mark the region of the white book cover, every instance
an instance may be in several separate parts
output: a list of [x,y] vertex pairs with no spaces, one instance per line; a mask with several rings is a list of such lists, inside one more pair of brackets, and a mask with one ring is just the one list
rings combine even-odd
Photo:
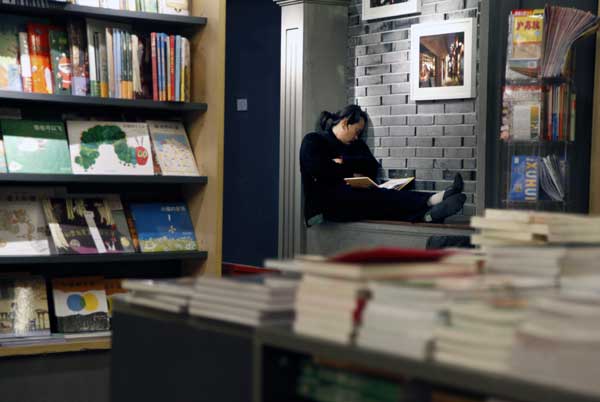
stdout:
[[157,160],[163,175],[168,176],[198,176],[199,174],[195,159],[189,143],[185,129],[182,123],[178,122],[158,121],[147,121]]
[[67,126],[69,138],[72,169],[74,174],[123,175],[154,175],[150,140],[146,123],[108,122],[82,121],[68,121]]
[[99,0],[75,0],[75,4],[82,6],[97,7],[101,6]]
[[5,256],[46,255],[50,255],[50,249],[46,222],[40,201],[0,201],[0,255]]
[[165,14],[180,15],[189,15],[189,4],[188,0],[159,0],[159,13]]

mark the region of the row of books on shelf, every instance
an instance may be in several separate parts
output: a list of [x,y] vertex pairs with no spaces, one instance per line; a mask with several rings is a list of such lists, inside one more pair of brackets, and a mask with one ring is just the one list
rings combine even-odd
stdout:
[[61,3],[68,3],[90,7],[96,7],[120,10],[150,12],[173,15],[190,15],[188,0],[75,0],[71,1],[59,0],[2,0],[2,4],[46,8],[54,6]]
[[536,155],[512,155],[511,160],[510,183],[507,199],[510,202],[536,202],[542,200],[561,201],[565,201],[566,197],[566,177],[567,171],[565,159],[555,155],[551,154],[546,156]]
[[83,174],[110,175],[154,175],[177,176],[198,176],[199,172],[183,124],[179,122],[159,121],[136,122],[76,121],[66,121],[66,127],[61,121],[36,121],[13,119],[0,120],[2,135],[0,142],[0,173]]
[[23,17],[3,14],[0,18],[0,39],[3,44],[0,54],[0,90],[8,90],[37,93],[85,96],[126,99],[152,99],[156,101],[190,102],[190,88],[191,70],[190,41],[183,36],[156,32],[135,32],[130,24],[117,23],[92,19],[79,20],[70,19],[65,26],[52,25],[44,20],[31,21]]
[[126,253],[140,252],[144,253],[178,251],[193,251],[198,249],[192,224],[186,205],[180,202],[168,203],[131,203],[124,207],[118,195],[110,194],[82,195],[69,194],[58,196],[63,189],[25,192],[20,189],[12,189],[9,196],[4,196],[0,203],[0,256],[15,256]]
[[110,336],[110,321],[112,313],[112,300],[115,295],[127,292],[121,285],[121,279],[114,279],[95,276],[62,278],[58,277],[48,279],[41,276],[23,273],[21,274],[1,274],[0,279],[0,347],[23,346],[39,343],[47,344],[64,342],[70,339]]

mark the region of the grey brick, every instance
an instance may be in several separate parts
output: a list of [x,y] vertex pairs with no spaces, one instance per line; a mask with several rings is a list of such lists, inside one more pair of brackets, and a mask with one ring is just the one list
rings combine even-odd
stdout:
[[[395,64],[391,64],[391,72],[394,73],[409,73],[410,71],[410,67],[407,71],[407,65],[409,65],[409,63],[399,63]],[[406,52],[400,52],[404,55],[403,56],[399,61],[408,61],[409,57],[409,52],[405,51]]]
[[465,0],[447,0],[437,4],[436,11],[436,12],[441,13],[458,10],[464,9],[465,4]]
[[356,85],[359,86],[364,86],[381,84],[382,82],[382,77],[380,76],[365,76],[361,77],[356,78]]
[[387,127],[369,127],[368,131],[369,135],[369,136],[378,137],[384,137],[389,135],[389,128]]
[[476,209],[475,205],[471,205],[465,204],[463,207],[463,215],[466,216],[474,216],[476,213]]
[[474,153],[474,152],[473,148],[448,148],[444,149],[444,157],[449,158],[472,158]]
[[[392,50],[393,52],[408,50],[410,49],[410,41],[408,40],[402,40],[404,41],[400,41],[393,43]],[[409,57],[410,56],[406,57],[409,58]]]
[[428,169],[433,168],[434,164],[434,159],[426,158],[412,158],[407,161],[407,167],[409,168],[422,169]]
[[416,179],[427,180],[438,180],[442,179],[442,171],[437,169],[418,169],[417,168],[415,177]]
[[418,126],[417,129],[417,136],[439,136],[443,135],[443,127],[441,126]]
[[445,126],[445,128],[444,132],[446,136],[470,136],[474,135],[474,126],[472,125],[453,125],[451,126]]
[[416,156],[416,148],[409,148],[403,147],[405,148],[390,148],[390,156],[392,157],[407,158],[411,158]]
[[401,40],[405,40],[409,38],[409,34],[408,30],[402,30],[400,31],[386,32],[382,33],[382,41],[384,42],[388,42]]
[[381,95],[389,95],[391,91],[391,87],[388,85],[379,85],[377,86],[371,86],[367,88],[366,89],[366,95],[370,96]]
[[425,15],[420,17],[419,20],[420,23],[426,23],[441,22],[445,19],[443,14],[431,14],[429,15]]
[[389,148],[376,148],[373,153],[375,157],[388,157],[389,155]]
[[438,158],[444,157],[443,156],[443,149],[439,148],[432,148],[428,147],[426,148],[416,148],[416,157]]
[[433,116],[429,115],[416,115],[414,116],[408,116],[407,124],[411,125],[432,125],[433,123]]
[[369,96],[367,97],[358,97],[357,100],[357,104],[361,106],[376,106],[381,105],[381,97],[377,96]]
[[362,45],[375,44],[380,42],[381,40],[381,34],[376,33],[376,34],[365,35],[357,37],[358,41],[358,44]]
[[354,76],[357,77],[365,76],[366,74],[366,67],[356,67],[354,70]]
[[381,116],[390,115],[390,110],[391,112],[390,106],[378,106],[380,107],[374,106],[369,106],[371,107],[366,107],[366,109],[367,113],[371,116]]
[[[406,52],[394,52],[392,53],[387,53],[383,55],[382,60],[383,63],[395,63],[405,61],[407,60]],[[392,72],[395,72],[394,67],[392,67]]]
[[440,113],[444,113],[444,104],[442,103],[421,103],[419,104],[418,105],[418,113],[421,114],[429,114]]
[[408,74],[387,74],[382,77],[382,79],[384,84],[393,83],[399,83],[408,82]]
[[358,97],[362,97],[366,96],[366,87],[355,87],[353,96]]
[[433,14],[436,12],[436,8],[435,4],[423,4],[421,10],[421,14],[424,15]]
[[372,33],[386,31],[393,29],[393,21],[379,21],[377,22],[372,22],[365,26],[365,28],[367,32]]
[[475,192],[476,182],[464,181],[464,189],[463,191],[467,193],[473,193]]
[[464,180],[467,180],[472,181],[476,180],[476,172],[474,171],[467,171],[463,170],[459,171],[449,170],[444,170],[443,173],[443,179],[446,180],[454,180],[456,173],[460,173]]
[[388,177],[391,179],[396,178],[415,177],[416,171],[412,169],[410,170],[402,169],[404,170],[396,169],[390,169],[388,172]]
[[381,121],[381,117],[373,117],[369,116],[369,126],[377,127],[382,126]]
[[436,159],[434,166],[438,169],[461,169],[462,167],[462,159]]
[[466,169],[476,169],[477,167],[477,163],[476,159],[465,159],[463,162],[463,168]]
[[477,143],[477,137],[473,136],[471,137],[467,137],[463,138],[463,146],[470,147],[475,147]]
[[459,137],[442,137],[438,138],[435,138],[434,142],[436,147],[460,147],[462,144],[462,139]]
[[465,124],[475,124],[477,121],[477,117],[475,113],[468,113],[470,114],[465,114],[464,121]]
[[369,66],[382,64],[382,56],[380,55],[369,55],[371,56],[358,57],[357,60],[357,66]]
[[460,114],[442,114],[440,115],[436,115],[435,118],[435,124],[442,125],[448,125],[463,124],[464,115]]
[[387,96],[383,96],[382,99],[382,103],[385,105],[389,105],[406,104],[407,102],[407,95],[389,95]]
[[410,92],[410,83],[406,82],[407,83],[403,83],[395,84],[391,85],[391,93],[394,94],[409,94]]
[[365,74],[363,75],[377,75],[386,74],[390,72],[390,66],[388,65],[379,65],[375,66],[369,66],[365,67]]
[[371,55],[383,53],[392,51],[393,49],[393,44],[376,44],[372,45],[365,46],[366,50],[366,54]]
[[408,140],[404,137],[383,137],[385,138],[381,138],[381,146],[390,147],[402,147],[406,146]]
[[433,138],[421,137],[411,137],[407,138],[407,145],[410,147],[431,147],[433,144]]
[[389,126],[395,126],[406,125],[407,120],[406,116],[390,116],[388,117],[383,117],[382,120],[382,125]]
[[466,3],[465,8],[478,8],[480,0],[466,0]]
[[445,113],[474,113],[474,102],[471,100],[465,100],[463,101],[450,101],[445,104]]
[[392,126],[394,127],[390,127],[390,135],[393,136],[414,136],[415,134],[415,127],[405,126]]
[[385,159],[382,159],[382,166],[385,168],[406,168],[406,159],[387,158],[383,158]]
[[416,105],[414,104],[409,104],[405,105],[398,105],[392,106],[392,112],[391,110],[392,115],[403,115],[416,114]]

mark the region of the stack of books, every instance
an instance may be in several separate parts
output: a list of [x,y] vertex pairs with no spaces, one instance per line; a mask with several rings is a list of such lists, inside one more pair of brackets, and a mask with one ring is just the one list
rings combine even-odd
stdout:
[[337,342],[350,344],[356,341],[364,310],[370,295],[368,282],[373,280],[408,279],[423,277],[473,274],[477,268],[466,269],[462,264],[438,263],[444,258],[454,254],[448,251],[431,251],[378,248],[380,249],[361,250],[337,256],[327,260],[320,260],[313,258],[303,260],[299,258],[294,266],[304,273],[301,283],[296,304],[297,317],[293,327],[296,332]]
[[250,275],[241,277],[223,278],[198,278],[195,284],[193,295],[190,301],[189,314],[196,316],[251,326],[289,326],[294,320],[294,302],[298,285],[298,280],[279,276],[259,275]]
[[600,217],[591,217],[587,215],[581,215],[527,211],[486,209],[484,217],[473,217],[471,221],[471,227],[481,230],[479,234],[472,235],[471,240],[474,245],[479,245],[486,249],[490,247],[501,246],[534,245],[577,243],[591,244],[600,243]]
[[520,377],[551,384],[560,384],[564,387],[598,395],[600,394],[600,384],[597,373],[600,369],[600,276],[596,275],[561,279],[561,290],[557,296],[540,300],[530,306],[527,317],[516,333],[516,338],[510,366],[513,372]]
[[188,307],[190,298],[194,292],[194,278],[181,278],[177,279],[151,280],[144,280],[128,279],[122,281],[122,286],[130,292],[117,297],[126,302],[133,304],[175,313],[182,313],[186,312]]

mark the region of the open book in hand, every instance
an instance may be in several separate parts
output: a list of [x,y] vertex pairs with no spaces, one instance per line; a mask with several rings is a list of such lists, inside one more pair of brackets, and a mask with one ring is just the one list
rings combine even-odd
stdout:
[[387,189],[400,190],[414,180],[414,177],[395,179],[390,180],[378,186],[373,180],[368,177],[354,177],[352,178],[345,178],[345,183],[354,188],[371,188],[375,187]]

